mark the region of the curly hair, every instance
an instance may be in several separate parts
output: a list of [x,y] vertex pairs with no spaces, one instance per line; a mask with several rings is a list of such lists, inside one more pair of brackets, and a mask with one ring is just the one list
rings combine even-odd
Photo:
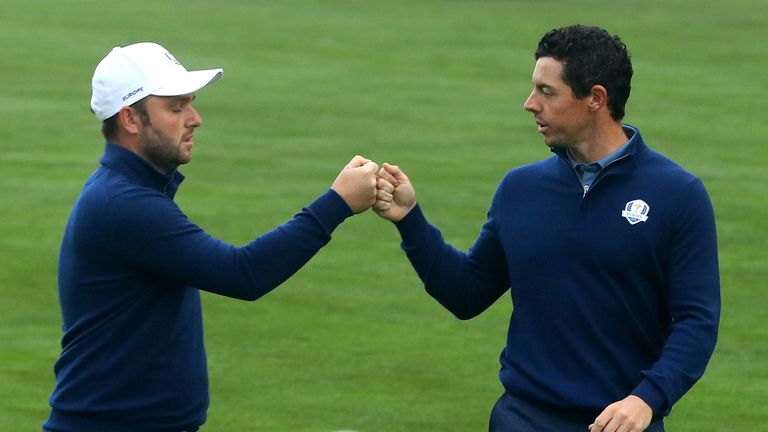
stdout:
[[551,30],[542,37],[535,52],[535,58],[551,57],[563,63],[563,81],[571,87],[575,97],[580,99],[589,95],[594,85],[600,85],[606,88],[608,96],[608,105],[613,119],[620,120],[625,116],[625,106],[630,94],[633,71],[630,56],[624,43],[618,36],[609,34],[606,30],[598,27],[579,25],[573,25]]

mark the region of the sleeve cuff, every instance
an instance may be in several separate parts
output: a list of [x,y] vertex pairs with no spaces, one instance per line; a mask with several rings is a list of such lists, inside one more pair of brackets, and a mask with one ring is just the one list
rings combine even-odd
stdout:
[[306,207],[305,210],[312,214],[325,229],[329,235],[347,218],[353,215],[351,208],[346,203],[334,190],[329,188],[325,193],[320,196]]
[[406,249],[421,243],[424,239],[428,230],[429,224],[418,203],[404,218],[399,221],[394,223],[400,234],[402,239],[402,247]]
[[645,379],[630,393],[637,396],[650,406],[655,416],[663,413],[666,405],[664,396],[656,386],[651,382]]

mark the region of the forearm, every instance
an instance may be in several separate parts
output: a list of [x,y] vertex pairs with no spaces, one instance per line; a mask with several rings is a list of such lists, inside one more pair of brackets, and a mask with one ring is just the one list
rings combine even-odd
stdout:
[[631,393],[646,401],[656,414],[666,413],[702,376],[715,347],[717,336],[717,317],[719,308],[713,307],[700,310],[696,315],[687,317],[673,324],[670,334],[666,341],[659,359],[650,369],[642,372],[643,379]]
[[199,288],[212,292],[232,297],[248,300],[254,300],[266,294],[287,280],[301,268],[324,246],[331,240],[331,232],[353,212],[335,192],[329,190],[287,222],[260,236],[245,246],[235,249],[229,263],[230,271],[219,275],[208,286]]
[[498,243],[486,232],[481,234],[469,254],[460,251],[444,241],[438,229],[428,223],[418,205],[403,219],[395,224],[403,239],[402,247],[423,283],[427,292],[442,305],[460,319],[468,319],[477,315],[489,307],[508,287],[506,271],[502,259],[503,255],[498,249]]
[[145,273],[184,285],[235,298],[253,300],[262,296],[278,286],[302,267],[330,240],[332,231],[346,218],[352,215],[351,210],[335,191],[329,190],[284,224],[262,235],[243,247],[237,247],[213,237],[194,224],[170,201],[147,197],[151,202],[137,202],[126,208],[135,209],[148,209],[142,214],[124,216],[130,221],[122,225],[126,228],[117,230],[114,243],[120,256]]

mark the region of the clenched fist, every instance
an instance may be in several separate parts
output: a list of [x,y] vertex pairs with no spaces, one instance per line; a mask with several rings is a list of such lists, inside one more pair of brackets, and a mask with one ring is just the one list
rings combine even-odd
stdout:
[[374,210],[381,217],[395,222],[404,218],[416,204],[416,198],[415,191],[406,174],[398,167],[398,166],[385,163],[378,174],[377,195]]
[[373,205],[376,201],[377,185],[377,177],[378,165],[370,160],[358,155],[357,155],[344,167],[335,180],[331,188],[340,195],[355,214],[362,213]]

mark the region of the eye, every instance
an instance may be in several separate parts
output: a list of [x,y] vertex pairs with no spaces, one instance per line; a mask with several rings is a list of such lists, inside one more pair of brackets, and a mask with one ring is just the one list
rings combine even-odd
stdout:
[[537,87],[539,92],[545,96],[552,96],[555,94],[551,87],[544,85],[542,85]]

